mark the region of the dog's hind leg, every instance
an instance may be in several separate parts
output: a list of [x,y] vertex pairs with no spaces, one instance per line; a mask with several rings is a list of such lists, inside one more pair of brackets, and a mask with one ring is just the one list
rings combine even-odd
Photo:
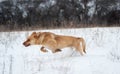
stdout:
[[81,47],[80,47],[78,43],[75,47],[77,51],[79,51],[82,56],[83,56],[83,51]]
[[83,52],[81,48],[80,47],[78,48],[77,49],[83,57]]

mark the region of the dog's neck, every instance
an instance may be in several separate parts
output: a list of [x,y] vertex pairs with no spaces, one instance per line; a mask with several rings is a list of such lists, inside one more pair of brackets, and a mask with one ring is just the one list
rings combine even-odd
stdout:
[[37,44],[41,44],[40,45],[42,44],[44,39],[44,35],[43,35],[39,37],[37,41],[36,39]]

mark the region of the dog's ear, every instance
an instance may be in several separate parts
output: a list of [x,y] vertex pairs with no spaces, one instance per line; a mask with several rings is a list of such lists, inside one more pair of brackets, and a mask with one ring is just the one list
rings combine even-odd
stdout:
[[42,33],[43,32],[39,32],[36,34],[38,38],[39,38]]
[[35,32],[33,32],[32,35],[34,38],[37,38],[37,33]]
[[36,33],[35,31],[34,36],[34,38],[39,38],[41,34],[41,32]]
[[32,35],[36,35],[36,32],[33,32]]

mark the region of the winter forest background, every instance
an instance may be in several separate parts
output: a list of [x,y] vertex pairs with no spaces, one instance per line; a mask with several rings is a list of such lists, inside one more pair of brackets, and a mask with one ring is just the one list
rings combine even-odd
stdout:
[[89,27],[100,26],[98,27],[107,26],[120,26],[120,0],[0,0],[0,27],[1,27],[0,31],[13,30],[24,30],[37,28],[41,29],[46,28],[63,28],[82,27]]

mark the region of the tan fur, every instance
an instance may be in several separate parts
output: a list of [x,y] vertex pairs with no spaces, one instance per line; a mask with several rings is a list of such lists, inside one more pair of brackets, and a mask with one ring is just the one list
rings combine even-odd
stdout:
[[37,32],[39,33],[33,32],[27,39],[23,44],[24,45],[27,47],[27,46],[34,45],[42,45],[41,51],[46,52],[48,51],[44,48],[46,48],[50,49],[53,53],[61,51],[62,48],[69,47],[73,47],[82,54],[80,55],[83,55],[83,53],[86,53],[85,48],[85,42],[83,38],[79,38],[71,36],[56,35],[56,34],[49,32]]

